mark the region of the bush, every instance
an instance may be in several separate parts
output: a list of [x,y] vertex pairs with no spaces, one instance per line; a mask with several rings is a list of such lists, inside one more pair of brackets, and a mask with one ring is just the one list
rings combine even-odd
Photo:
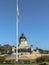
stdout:
[[39,65],[49,65],[46,63],[42,63]]
[[10,63],[16,63],[16,60],[12,59],[14,60],[6,60],[5,62],[9,64]]
[[39,62],[41,62],[45,60],[41,57],[37,58],[36,60],[37,64]]
[[5,57],[4,56],[0,56],[0,63],[3,63],[5,61]]
[[29,64],[34,63],[36,61],[34,60],[30,60],[26,59],[28,60],[19,60],[18,63]]
[[43,56],[38,58],[37,57],[36,62],[41,62],[45,61],[49,62],[49,56]]

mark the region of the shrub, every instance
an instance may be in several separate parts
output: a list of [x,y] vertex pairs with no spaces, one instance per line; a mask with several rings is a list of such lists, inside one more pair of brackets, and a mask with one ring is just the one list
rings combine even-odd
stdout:
[[0,56],[0,63],[3,63],[5,61],[5,57],[4,56]]
[[46,63],[42,63],[39,65],[49,65]]
[[18,63],[29,64],[34,63],[36,61],[34,60],[30,59],[32,60],[24,59],[26,60],[19,60]]
[[7,60],[4,62],[9,63],[16,63],[16,60],[12,59],[14,60]]
[[41,62],[45,61],[49,62],[49,56],[43,56],[38,58],[37,57],[36,62]]

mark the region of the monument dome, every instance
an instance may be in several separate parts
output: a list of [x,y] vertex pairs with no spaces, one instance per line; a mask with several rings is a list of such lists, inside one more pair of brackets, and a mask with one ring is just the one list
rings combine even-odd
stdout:
[[27,38],[25,37],[23,33],[22,34],[19,39],[19,48],[28,48]]

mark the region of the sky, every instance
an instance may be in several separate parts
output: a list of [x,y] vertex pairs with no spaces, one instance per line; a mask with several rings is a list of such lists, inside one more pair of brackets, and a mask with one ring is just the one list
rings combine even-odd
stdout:
[[[26,36],[28,43],[29,47],[32,43],[33,47],[36,47],[44,49],[48,49],[49,51],[49,0],[19,0],[19,30],[18,28],[19,32],[18,33],[20,38],[22,32],[23,34],[24,32],[25,37]],[[16,0],[0,0],[0,44],[5,44],[16,45]]]

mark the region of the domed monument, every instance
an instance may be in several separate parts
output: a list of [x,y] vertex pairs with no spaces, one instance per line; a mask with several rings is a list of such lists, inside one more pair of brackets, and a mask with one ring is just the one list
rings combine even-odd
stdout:
[[[19,39],[18,52],[18,59],[34,59],[41,56],[41,53],[40,55],[39,50],[33,48],[31,44],[31,47],[28,46],[27,39],[24,35],[23,33],[22,33]],[[7,55],[6,58],[7,59],[12,59],[10,60],[15,59],[16,59],[16,47],[14,45],[12,48],[12,54],[11,55]]]
[[19,47],[18,45],[19,49],[23,49],[21,48],[27,49],[28,47],[27,39],[26,38],[23,33],[22,34],[19,39]]

